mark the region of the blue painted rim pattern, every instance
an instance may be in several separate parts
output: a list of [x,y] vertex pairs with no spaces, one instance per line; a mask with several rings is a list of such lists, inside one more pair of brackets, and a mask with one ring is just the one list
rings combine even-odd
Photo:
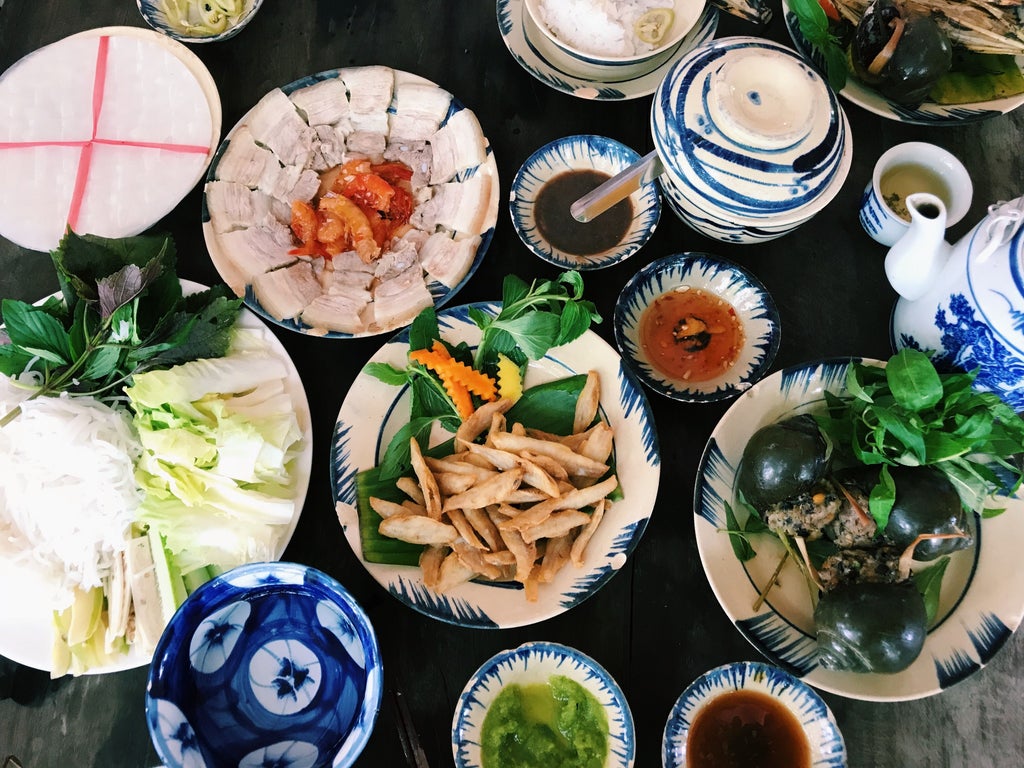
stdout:
[[[781,321],[773,299],[761,282],[750,272],[727,260],[701,253],[688,252],[665,257],[646,265],[626,283],[617,300],[613,318],[615,338],[624,360],[638,379],[651,390],[672,399],[688,402],[710,402],[737,396],[761,378],[773,362],[781,340]],[[664,376],[647,361],[640,342],[640,322],[643,312],[656,298],[680,285],[707,289],[732,305],[743,323],[745,344],[736,366],[721,377],[705,382],[683,383]]]
[[530,642],[513,649],[500,652],[483,663],[466,684],[456,706],[452,727],[452,747],[456,768],[480,768],[480,735],[487,708],[501,689],[508,684],[522,681],[529,676],[528,682],[542,682],[551,674],[562,674],[581,684],[604,706],[609,722],[609,756],[604,768],[631,768],[635,759],[635,733],[633,719],[624,693],[608,672],[592,658],[572,647],[550,642]]
[[[666,159],[666,173],[680,194],[698,210],[721,219],[755,226],[760,222],[795,222],[804,220],[826,205],[842,187],[853,157],[848,121],[834,93],[814,70],[790,48],[762,38],[737,36],[706,43],[677,60],[659,87],[652,102],[651,123],[653,139],[660,156]],[[709,99],[711,82],[728,58],[758,50],[792,59],[824,97],[828,123],[817,126],[791,146],[768,149],[742,144],[716,123]]]
[[[1024,94],[965,105],[942,105],[932,102],[926,102],[915,108],[901,105],[886,98],[858,82],[851,76],[840,95],[851,103],[880,116],[905,123],[929,126],[955,125],[970,122],[979,122],[1014,110],[1024,102]],[[782,0],[782,13],[787,31],[797,51],[820,71],[824,71],[824,64],[819,54],[813,49],[800,30],[796,16],[789,8],[786,0]],[[1018,65],[1022,65],[1024,57],[1017,56]]]
[[[295,319],[284,320],[276,318],[263,308],[256,297],[251,285],[246,285],[243,299],[247,307],[269,323],[296,332],[323,338],[361,338],[394,332],[397,328],[390,328],[370,333],[352,334],[335,331],[321,332]],[[435,307],[439,309],[454,297],[474,275],[483,259],[493,238],[497,212],[494,207],[493,217],[488,228],[482,235],[473,260],[466,273],[455,286],[450,287],[437,281],[428,282],[427,287],[434,300]],[[342,69],[332,69],[306,76],[280,87],[287,96],[299,89],[313,85],[324,80],[340,77]],[[458,172],[453,180],[464,181],[488,164],[493,178],[492,196],[495,200],[498,193],[498,182],[496,165],[492,149],[488,142],[486,149],[486,159],[482,165]],[[221,144],[207,170],[206,183],[216,181],[216,169],[231,139],[231,134],[247,121],[244,115]],[[442,127],[455,114],[467,108],[452,94],[448,112],[442,122]],[[203,189],[201,219],[205,227],[210,221],[205,189]],[[389,106],[388,112],[393,113],[393,106]]]
[[523,164],[512,181],[509,208],[513,224],[522,242],[539,258],[566,269],[593,270],[617,264],[633,255],[650,239],[659,221],[661,213],[661,197],[657,184],[650,182],[629,196],[635,213],[630,227],[618,247],[590,256],[581,256],[568,253],[554,247],[538,231],[534,214],[534,205],[538,194],[546,183],[561,173],[581,169],[590,169],[605,172],[613,177],[641,158],[636,151],[613,139],[595,135],[575,135],[554,140],[532,153]]
[[806,628],[812,623],[809,610],[801,615],[780,612],[775,606],[781,598],[769,597],[757,612],[750,607],[760,588],[752,573],[761,557],[742,564],[733,555],[726,528],[726,505],[734,502],[735,475],[746,439],[761,425],[817,407],[824,407],[824,391],[839,393],[845,390],[846,375],[853,358],[836,358],[793,366],[774,373],[740,396],[722,417],[708,441],[699,464],[693,502],[695,534],[702,565],[720,605],[746,639],[771,662],[817,688],[855,699],[874,701],[904,701],[934,695],[977,672],[992,659],[1024,618],[1024,568],[1016,544],[1024,534],[1024,492],[995,499],[992,505],[1007,508],[1005,513],[987,520],[973,519],[975,547],[961,552],[947,571],[937,621],[930,627],[923,652],[909,668],[893,675],[863,674],[830,671],[818,665],[816,639]]
[[256,14],[264,0],[251,0],[248,10],[244,11],[238,20],[222,32],[218,34],[207,36],[196,36],[183,34],[174,27],[168,20],[159,0],[137,0],[137,6],[142,17],[151,27],[173,39],[183,43],[194,44],[217,42],[232,38],[240,32]]
[[615,82],[598,81],[583,77],[546,57],[527,37],[524,30],[523,18],[526,13],[522,0],[497,0],[496,6],[498,27],[507,48],[518,64],[536,79],[555,90],[588,100],[615,101],[644,97],[654,93],[664,74],[675,59],[694,47],[714,37],[718,23],[718,10],[708,2],[701,16],[669,60],[648,73],[633,78]]
[[815,691],[795,677],[780,668],[758,662],[740,662],[721,666],[704,673],[686,688],[674,704],[665,727],[662,744],[662,763],[665,768],[685,768],[686,741],[690,728],[703,707],[717,696],[740,690],[751,690],[767,694],[785,706],[795,716],[802,726],[811,748],[811,768],[844,768],[847,764],[847,754],[844,740],[831,710]]
[[356,760],[372,734],[382,695],[383,670],[377,639],[367,614],[340,583],[318,570],[295,563],[275,562],[245,564],[214,578],[192,593],[173,616],[155,649],[146,691],[146,713],[153,744],[163,763],[174,768],[199,765],[224,768],[242,753],[296,768],[346,768]]

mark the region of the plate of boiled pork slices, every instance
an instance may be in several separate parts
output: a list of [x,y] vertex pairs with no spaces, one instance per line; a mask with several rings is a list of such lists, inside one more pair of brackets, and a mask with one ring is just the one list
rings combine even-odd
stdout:
[[419,76],[377,65],[329,70],[269,91],[226,136],[208,171],[203,198],[203,224],[207,248],[222,279],[255,313],[285,328],[311,335],[338,338],[371,336],[405,327],[426,305],[442,306],[467,282],[483,258],[492,237],[498,210],[499,186],[495,160],[475,114],[444,89]]

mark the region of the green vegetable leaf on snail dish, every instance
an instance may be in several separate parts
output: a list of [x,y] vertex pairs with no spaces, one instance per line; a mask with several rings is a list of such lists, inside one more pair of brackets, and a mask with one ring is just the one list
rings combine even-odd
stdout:
[[801,33],[811,46],[820,53],[824,61],[827,79],[831,87],[838,93],[845,86],[848,72],[847,63],[847,56],[837,37],[831,31],[827,15],[817,0],[789,0],[789,7],[797,17]]

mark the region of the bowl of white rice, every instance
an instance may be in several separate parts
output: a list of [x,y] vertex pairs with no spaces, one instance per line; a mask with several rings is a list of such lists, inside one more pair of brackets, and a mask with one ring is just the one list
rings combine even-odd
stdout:
[[670,59],[704,11],[706,0],[524,0],[529,18],[523,28],[531,42],[547,52],[552,52],[580,75],[614,81],[616,77],[629,78],[652,70]]

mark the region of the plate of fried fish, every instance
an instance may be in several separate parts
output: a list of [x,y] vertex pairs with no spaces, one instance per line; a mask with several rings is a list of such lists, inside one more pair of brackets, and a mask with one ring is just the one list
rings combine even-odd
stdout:
[[[402,370],[410,358],[410,332],[406,328],[381,347],[356,378],[340,410],[332,442],[331,475],[338,517],[350,546],[371,575],[392,595],[412,609],[447,623],[475,628],[504,628],[527,625],[558,615],[589,597],[622,568],[642,537],[655,503],[660,475],[660,456],[653,418],[641,387],[623,367],[616,351],[591,330],[529,363],[522,378],[525,394],[533,387],[550,387],[578,377],[586,380],[568,429],[550,433],[523,426],[528,419],[503,410],[502,400],[482,405],[460,425],[455,438],[436,425],[415,474],[392,482],[404,492],[391,501],[367,500],[367,477],[378,468],[393,437],[410,426],[411,386],[388,384],[368,372],[373,365],[386,364]],[[497,314],[497,304],[474,304],[447,309],[437,315],[443,342],[475,348],[482,338],[473,313]],[[405,561],[370,546],[364,526],[416,542],[419,532],[408,536],[400,527],[440,533],[440,538],[425,537]],[[430,513],[428,482],[439,490],[439,514]],[[588,449],[599,441],[605,445],[598,455]]]
[[475,114],[447,91],[420,76],[376,65],[331,70],[311,75],[269,92],[241,119],[224,140],[208,170],[203,199],[203,225],[207,248],[222,279],[257,313],[280,326],[311,335],[339,338],[370,336],[400,329],[425,307],[445,304],[473,274],[489,246],[498,213],[499,187],[495,160]]

